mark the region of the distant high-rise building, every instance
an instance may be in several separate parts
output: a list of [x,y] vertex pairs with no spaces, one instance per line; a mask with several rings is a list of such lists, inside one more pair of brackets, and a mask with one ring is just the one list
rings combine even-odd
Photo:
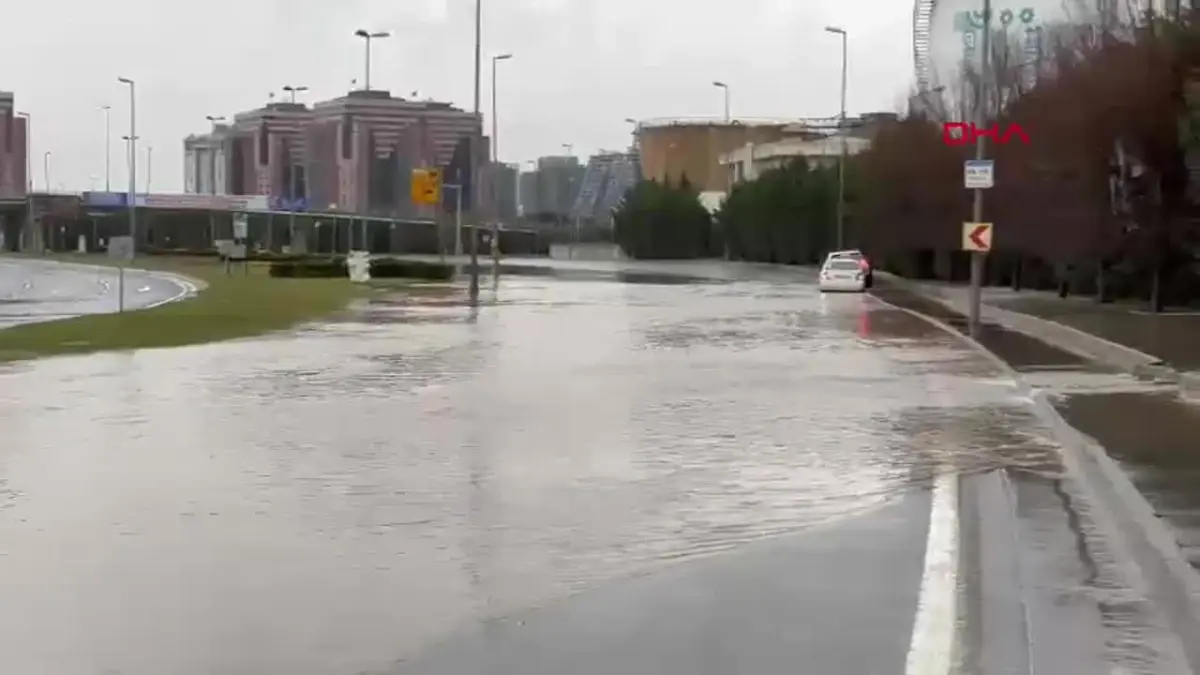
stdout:
[[27,169],[27,139],[28,125],[26,119],[17,115],[14,103],[14,95],[10,92],[0,91],[0,200],[25,200],[28,182]]
[[490,205],[489,214],[493,214],[503,222],[510,222],[515,219],[518,213],[518,171],[516,166],[502,163],[492,163],[487,166],[484,182],[489,187]]
[[457,170],[469,165],[469,138],[482,130],[477,116],[445,103],[394,98],[389,92],[359,90],[339,98],[315,104],[311,109],[296,103],[271,103],[262,108],[236,115],[230,127],[185,140],[186,172],[194,172],[196,181],[188,181],[189,191],[201,191],[207,183],[202,179],[205,151],[223,160],[223,181],[219,167],[211,171],[215,191],[233,194],[261,194],[279,198],[283,203],[305,202],[311,210],[334,209],[347,212],[408,217],[432,215],[411,203],[409,185],[413,168],[440,167],[447,169],[448,178],[465,174],[469,195],[470,172]]
[[579,191],[585,171],[578,158],[573,156],[550,156],[539,158],[536,170],[521,177],[522,185],[520,192],[522,201],[522,212],[526,217],[550,215],[565,221],[569,216]]
[[187,136],[184,141],[185,157],[185,192],[200,194],[226,194],[228,188],[226,173],[228,167],[227,156],[228,142],[230,135],[230,126],[218,123],[209,134]]
[[528,171],[520,174],[519,179],[519,207],[522,216],[531,216],[536,213],[540,212],[540,203],[538,197],[538,175],[537,171]]
[[612,223],[611,213],[622,201],[627,190],[635,185],[641,175],[636,153],[626,152],[624,153],[603,153],[592,156],[589,160],[578,193],[571,210],[570,218],[589,221],[595,224],[607,226]]

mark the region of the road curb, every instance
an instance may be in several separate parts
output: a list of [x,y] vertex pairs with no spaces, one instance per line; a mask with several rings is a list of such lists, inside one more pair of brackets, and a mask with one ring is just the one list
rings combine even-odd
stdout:
[[[128,271],[133,271],[146,276],[169,281],[180,288],[180,293],[167,299],[131,310],[140,311],[187,299],[206,289],[208,285],[206,281],[180,274],[131,266],[123,268]],[[50,260],[27,257],[9,257],[8,259],[25,264],[37,264],[45,266],[54,266],[81,269],[91,271],[114,271],[119,268],[109,266],[69,261]]]
[[[1164,615],[1172,630],[1180,639],[1180,647],[1194,671],[1200,672],[1200,642],[1186,638],[1200,634],[1200,576],[1187,560],[1175,536],[1155,514],[1153,507],[1120,466],[1101,445],[1070,425],[1054,407],[1046,391],[1030,385],[1018,371],[975,339],[934,318],[875,297],[882,303],[914,315],[959,338],[990,360],[1013,379],[1019,391],[1031,400],[1036,414],[1050,427],[1062,450],[1061,457],[1066,471],[1079,479],[1080,488],[1101,512],[1099,521],[1111,524],[1109,535],[1127,563],[1123,566],[1131,587],[1145,594]],[[955,312],[960,310],[940,296],[925,292],[922,286],[887,274],[888,281],[942,304]],[[1200,398],[1200,373],[1189,384]],[[1009,326],[1003,327],[1024,332]]]
[[[1177,385],[1179,397],[1190,402],[1200,403],[1200,373],[1181,372],[1165,364],[1157,357],[1057,321],[998,307],[985,302],[981,310],[983,317],[1004,327],[1037,339],[1086,359],[1098,362],[1131,374],[1140,379],[1160,383]],[[890,281],[940,303],[963,314],[967,314],[965,303],[947,296],[935,286],[905,279],[884,273]]]

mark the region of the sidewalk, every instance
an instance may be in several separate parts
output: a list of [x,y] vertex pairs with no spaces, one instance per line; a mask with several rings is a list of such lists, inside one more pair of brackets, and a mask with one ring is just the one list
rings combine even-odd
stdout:
[[[1103,447],[1145,499],[1156,518],[1165,523],[1190,564],[1200,569],[1200,405],[1188,403],[1177,388],[1182,370],[1200,368],[1200,316],[1184,315],[1157,316],[1141,314],[1129,306],[1100,306],[1082,299],[1059,299],[1054,294],[987,289],[981,314],[984,323],[978,342],[1023,375],[1065,377],[1084,370],[1122,372],[1160,383],[1151,390],[1126,374],[1127,386],[1110,391],[1054,392],[1049,398],[1053,407],[1068,424]],[[966,333],[967,288],[887,278],[874,293],[882,299],[937,318]]]

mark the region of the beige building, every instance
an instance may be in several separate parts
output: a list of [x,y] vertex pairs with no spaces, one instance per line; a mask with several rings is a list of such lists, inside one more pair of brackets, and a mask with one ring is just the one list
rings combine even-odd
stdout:
[[[805,157],[811,166],[835,166],[842,153],[842,136],[836,134],[818,135],[806,135],[765,143],[747,143],[742,147],[721,155],[718,161],[724,169],[726,179],[731,184],[755,179],[765,171],[781,167],[797,157]],[[847,134],[845,139],[847,155],[852,155],[865,151],[870,147],[870,139]]]

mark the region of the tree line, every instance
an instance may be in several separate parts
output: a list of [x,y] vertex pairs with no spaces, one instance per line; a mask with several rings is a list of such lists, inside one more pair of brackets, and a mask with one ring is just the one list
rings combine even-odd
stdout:
[[[965,67],[958,92],[935,86],[900,120],[879,127],[868,150],[851,158],[847,168],[847,246],[864,248],[876,262],[912,277],[963,278],[967,272],[967,259],[959,251],[963,223],[971,219],[971,193],[963,188],[963,160],[974,157],[974,144],[947,144],[943,125],[968,119],[976,101],[983,103],[989,126],[1019,126],[1031,140],[989,146],[988,153],[997,166],[995,187],[985,192],[985,220],[996,225],[987,274],[992,283],[1045,285],[1091,293],[1150,297],[1156,307],[1200,296],[1193,251],[1200,238],[1200,29],[1199,14],[1183,11],[1171,17],[1148,15],[1054,30],[1036,62],[1030,63],[1000,30],[992,41],[992,75],[986,81]],[[644,182],[634,187],[618,210],[616,240],[632,258],[728,254],[733,259],[783,263],[812,263],[836,244],[837,170],[799,160],[736,185],[717,214],[708,218],[690,185]]]
[[804,157],[797,157],[781,167],[765,171],[755,179],[736,184],[715,214],[710,214],[698,199],[699,193],[685,175],[677,183],[643,180],[631,188],[614,214],[614,239],[626,254],[635,259],[664,258],[725,257],[736,260],[787,264],[810,264],[818,262],[835,243],[835,220],[838,179],[836,169],[812,166]]

